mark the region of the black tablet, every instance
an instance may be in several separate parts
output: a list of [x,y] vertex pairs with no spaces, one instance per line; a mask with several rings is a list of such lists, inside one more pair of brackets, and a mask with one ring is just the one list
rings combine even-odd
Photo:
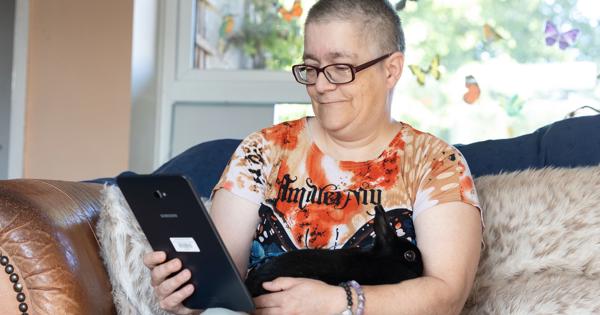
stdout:
[[182,303],[187,307],[203,309],[217,307],[238,311],[250,312],[254,310],[254,304],[229,254],[203,204],[190,183],[183,175],[130,175],[117,177],[117,183],[153,249],[157,251],[166,251],[167,259],[178,258],[182,261],[184,267],[191,271],[192,277],[188,283],[193,283],[195,290],[193,294]]

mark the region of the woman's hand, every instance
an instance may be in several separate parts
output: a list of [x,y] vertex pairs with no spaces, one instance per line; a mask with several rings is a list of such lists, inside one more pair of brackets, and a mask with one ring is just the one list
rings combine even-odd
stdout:
[[256,309],[255,314],[259,315],[276,314],[338,314],[344,311],[346,307],[346,294],[343,288],[329,285],[321,281],[311,279],[303,278],[280,277],[270,282],[263,283],[263,287],[267,290],[273,292],[254,298]]
[[[182,305],[182,301],[191,295],[194,291],[193,285],[189,284],[178,290],[174,291],[191,278],[191,272],[186,269],[181,271],[182,265],[180,259],[172,259],[166,263],[166,252],[151,252],[144,255],[143,260],[145,266],[151,270],[151,283],[154,289],[154,293],[157,297],[161,308],[171,313],[183,315],[199,314],[202,310],[196,310],[190,309]],[[170,277],[173,273],[180,271],[176,276]]]

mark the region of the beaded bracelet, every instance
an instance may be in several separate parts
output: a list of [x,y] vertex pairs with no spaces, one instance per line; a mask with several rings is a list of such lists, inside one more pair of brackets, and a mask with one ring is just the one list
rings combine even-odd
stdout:
[[18,309],[22,315],[28,315],[27,311],[29,306],[25,303],[26,298],[25,294],[22,292],[23,288],[23,284],[19,282],[19,278],[18,274],[14,272],[14,266],[10,264],[9,258],[3,255],[0,250],[0,265],[4,268],[5,272],[9,275],[9,280],[14,284],[13,289],[16,293],[16,298],[19,303]]
[[347,304],[346,310],[339,314],[341,315],[353,315],[352,310],[353,302],[351,289],[349,283],[345,282],[343,282],[339,284],[345,291],[346,292]]
[[356,315],[361,315],[364,313],[365,303],[366,300],[362,288],[359,284],[359,283],[353,280],[347,282],[347,284],[355,290],[357,294],[358,299]]

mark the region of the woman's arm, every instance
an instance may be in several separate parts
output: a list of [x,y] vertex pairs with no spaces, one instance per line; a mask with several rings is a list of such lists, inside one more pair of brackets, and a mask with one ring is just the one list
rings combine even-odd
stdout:
[[479,260],[482,236],[481,220],[479,210],[473,206],[460,202],[450,202],[432,207],[419,215],[414,221],[419,248],[422,254],[424,265],[424,276],[394,285],[368,286],[364,288],[366,300],[365,314],[459,314],[463,307],[472,287]]
[[219,189],[214,195],[211,208],[210,215],[236,266],[242,278],[245,280],[252,241],[260,219],[258,214],[259,204],[255,204],[224,189]]

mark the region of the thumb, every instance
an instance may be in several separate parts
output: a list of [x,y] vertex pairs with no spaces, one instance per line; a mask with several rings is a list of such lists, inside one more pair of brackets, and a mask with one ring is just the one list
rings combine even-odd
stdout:
[[269,291],[275,292],[276,291],[281,291],[286,290],[296,285],[299,281],[298,279],[290,277],[280,277],[268,282],[264,282],[263,284],[263,288]]

